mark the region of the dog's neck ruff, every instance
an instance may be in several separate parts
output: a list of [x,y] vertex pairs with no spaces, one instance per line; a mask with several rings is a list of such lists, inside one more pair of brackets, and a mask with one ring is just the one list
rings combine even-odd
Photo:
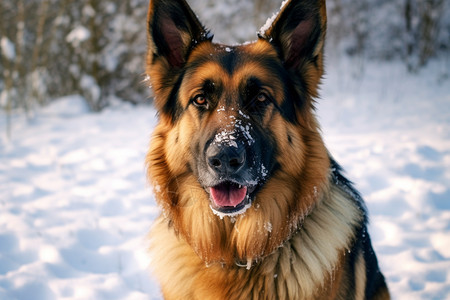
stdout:
[[[236,284],[235,276],[241,278],[240,285],[230,288],[229,295],[223,295],[225,299],[232,299],[251,298],[268,284],[274,284],[279,295],[275,295],[274,299],[281,299],[283,295],[295,295],[294,299],[303,299],[312,297],[328,278],[332,278],[334,270],[338,265],[341,257],[347,254],[358,225],[364,216],[362,211],[348,192],[337,184],[331,183],[329,189],[324,194],[322,199],[305,219],[301,223],[297,231],[272,253],[256,260],[250,259],[245,263],[241,260],[237,261],[232,265],[225,265],[218,263],[209,264],[203,261],[196,255],[194,250],[180,237],[175,235],[164,218],[160,218],[153,227],[151,235],[151,244],[157,246],[149,248],[154,259],[154,270],[164,285],[180,291],[180,295],[186,291],[181,287],[174,285],[173,282],[184,282],[189,283],[204,279],[205,275],[213,281],[224,284],[228,282]],[[255,273],[258,278],[255,283]]]

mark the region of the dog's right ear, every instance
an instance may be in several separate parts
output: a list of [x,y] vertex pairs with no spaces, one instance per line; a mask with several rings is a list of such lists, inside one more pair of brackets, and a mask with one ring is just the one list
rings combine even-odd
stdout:
[[188,55],[193,46],[202,41],[212,39],[212,35],[203,27],[185,0],[151,0],[148,12],[148,47],[147,62],[148,66],[153,64],[158,60],[165,60],[170,68],[182,68],[186,61]]
[[314,97],[318,97],[318,87],[323,71],[323,54],[327,20],[325,0],[286,0],[283,5],[278,15],[274,16],[274,20],[269,20],[259,33],[259,37],[274,45],[279,52],[280,58],[283,61],[285,68],[301,81],[308,91],[308,93]]

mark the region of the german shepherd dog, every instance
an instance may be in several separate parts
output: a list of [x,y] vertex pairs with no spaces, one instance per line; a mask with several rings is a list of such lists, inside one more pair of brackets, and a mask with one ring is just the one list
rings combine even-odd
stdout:
[[185,0],[151,0],[148,13],[148,35],[147,74],[154,92],[154,102],[159,118],[146,159],[149,179],[162,214],[155,222],[150,233],[150,252],[152,271],[161,285],[165,299],[382,299],[390,298],[384,278],[380,271],[367,229],[367,214],[363,201],[324,146],[313,106],[323,72],[323,53],[326,25],[325,0],[287,0],[271,23],[261,30],[256,41],[234,46],[213,43],[211,33],[202,25]]

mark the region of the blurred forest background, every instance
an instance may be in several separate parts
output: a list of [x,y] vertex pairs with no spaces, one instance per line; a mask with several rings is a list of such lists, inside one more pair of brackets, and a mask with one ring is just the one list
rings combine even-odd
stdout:
[[[0,0],[0,108],[9,112],[15,109],[21,109],[28,113],[38,106],[43,105],[61,96],[76,94],[83,96],[93,111],[98,111],[116,101],[128,101],[134,103],[149,102],[150,93],[143,82],[146,42],[146,16],[148,0]],[[364,60],[402,61],[407,69],[414,73],[434,58],[450,59],[450,0],[327,0],[328,26],[327,55],[330,60],[348,56]],[[269,17],[279,9],[281,0],[190,0],[189,2],[204,23],[215,35],[217,41],[234,44],[256,39],[256,33]]]

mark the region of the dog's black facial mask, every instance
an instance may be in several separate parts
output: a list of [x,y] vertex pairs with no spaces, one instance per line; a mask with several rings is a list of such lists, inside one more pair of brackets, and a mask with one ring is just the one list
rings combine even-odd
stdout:
[[[199,181],[211,198],[211,207],[218,212],[228,214],[242,213],[251,202],[258,190],[270,176],[274,168],[274,149],[271,140],[258,124],[252,122],[251,117],[242,113],[243,117],[239,118],[233,115],[225,116],[223,120],[223,125],[210,132],[209,128],[205,128],[204,133],[207,138],[201,139],[197,148],[201,151],[196,153],[194,165]],[[226,114],[226,110],[222,111],[219,110],[218,114]]]
[[[263,85],[258,83],[258,79],[253,76],[235,76],[234,69],[243,70],[246,64],[238,65],[244,58],[231,59],[226,57],[233,55],[225,50],[216,49],[210,60],[214,62],[214,66],[220,71],[227,73],[227,78],[223,77],[210,78],[203,80],[198,93],[194,93],[186,110],[198,119],[200,129],[191,144],[191,148],[193,160],[190,167],[197,177],[200,184],[210,196],[212,209],[217,212],[229,215],[243,212],[247,208],[258,191],[273,171],[276,164],[274,157],[275,149],[273,139],[269,130],[264,127],[264,119],[266,115],[274,110],[275,104],[264,91]],[[188,64],[188,72],[195,78],[206,76],[201,70],[190,70]],[[200,65],[194,61],[193,65]]]

